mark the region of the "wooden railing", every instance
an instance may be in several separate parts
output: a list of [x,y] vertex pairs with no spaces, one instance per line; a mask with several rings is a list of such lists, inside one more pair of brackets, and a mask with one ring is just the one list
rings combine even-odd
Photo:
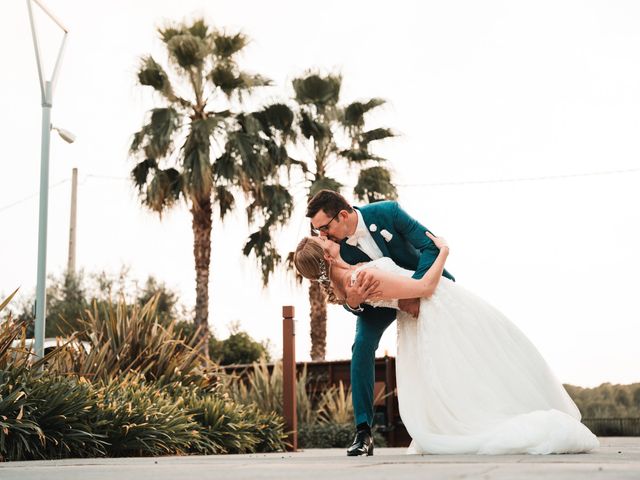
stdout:
[[640,436],[640,418],[583,418],[582,423],[586,425],[596,436]]

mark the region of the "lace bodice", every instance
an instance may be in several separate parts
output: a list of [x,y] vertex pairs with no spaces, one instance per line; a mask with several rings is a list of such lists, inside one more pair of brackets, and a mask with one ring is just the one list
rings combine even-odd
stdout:
[[[405,276],[410,277],[412,276],[414,272],[403,268],[398,265],[389,257],[383,257],[364,264],[355,269],[351,276],[351,283],[354,284],[360,271],[370,268],[376,268],[383,271]],[[368,301],[366,303],[374,307],[382,307],[398,309],[398,299],[391,299],[393,300]]]

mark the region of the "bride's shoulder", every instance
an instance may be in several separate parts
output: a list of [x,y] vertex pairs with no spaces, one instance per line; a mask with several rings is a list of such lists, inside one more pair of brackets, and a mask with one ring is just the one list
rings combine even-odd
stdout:
[[389,266],[395,265],[395,262],[389,257],[382,257],[367,263],[367,265],[371,266],[372,267],[376,267],[382,269]]

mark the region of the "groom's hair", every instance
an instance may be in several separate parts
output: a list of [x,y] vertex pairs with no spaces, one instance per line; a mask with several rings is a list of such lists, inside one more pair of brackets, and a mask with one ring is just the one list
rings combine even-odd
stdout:
[[336,216],[341,210],[345,210],[351,213],[353,209],[345,198],[337,192],[327,189],[323,189],[316,193],[307,205],[306,217],[313,218],[322,209],[327,216]]

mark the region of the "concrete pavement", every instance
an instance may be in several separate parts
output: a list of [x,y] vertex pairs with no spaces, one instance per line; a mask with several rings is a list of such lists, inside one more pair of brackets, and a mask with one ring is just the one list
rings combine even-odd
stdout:
[[143,458],[89,459],[0,463],[0,480],[101,480],[105,479],[128,480],[230,479],[239,480],[284,479],[327,480],[365,479],[369,480],[386,479],[400,480],[422,478],[431,480],[450,479],[517,480],[545,478],[549,480],[582,479],[640,480],[640,437],[601,438],[601,447],[591,454],[534,456],[526,455],[491,456],[454,455],[404,455],[405,450],[396,448],[379,448],[373,457],[347,458],[344,449],[310,450],[294,453]]

